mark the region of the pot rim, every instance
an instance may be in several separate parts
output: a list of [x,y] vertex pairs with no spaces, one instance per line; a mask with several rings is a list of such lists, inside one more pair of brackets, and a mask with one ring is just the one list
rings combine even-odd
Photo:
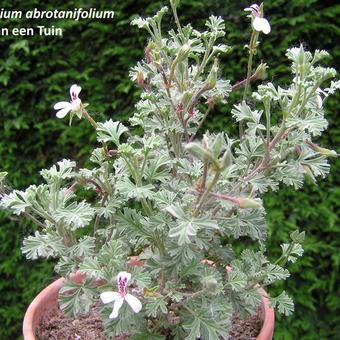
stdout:
[[[39,322],[42,315],[52,302],[57,296],[59,291],[64,285],[64,278],[59,278],[50,284],[41,291],[33,300],[26,311],[23,322],[23,332],[24,340],[36,340],[35,333],[35,329]],[[40,313],[39,311],[40,307],[41,309]]]
[[262,306],[264,314],[263,319],[263,324],[261,330],[256,339],[259,340],[263,340],[272,339],[274,331],[275,318],[275,314],[274,309],[270,305],[267,292],[262,288],[258,288],[258,290],[261,296],[262,302]]

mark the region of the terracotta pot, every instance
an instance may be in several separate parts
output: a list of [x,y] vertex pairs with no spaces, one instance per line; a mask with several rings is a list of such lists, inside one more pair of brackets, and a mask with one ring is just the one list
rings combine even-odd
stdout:
[[[39,293],[29,306],[26,312],[23,323],[23,334],[24,340],[35,340],[35,332],[43,315],[50,310],[57,306],[58,293],[64,283],[64,278],[60,278],[48,286]],[[273,308],[270,308],[266,292],[261,288],[258,289],[262,297],[262,313],[264,322],[260,333],[256,339],[259,340],[271,340],[273,335],[275,317]],[[75,282],[80,282],[84,280],[84,275],[79,273],[75,273],[72,278]],[[142,266],[141,262],[134,258],[133,257],[129,265],[136,266]]]
[[48,311],[54,308],[57,304],[58,293],[64,284],[64,278],[60,278],[49,285],[38,294],[29,306],[26,312],[23,323],[23,334],[24,340],[35,340],[35,332],[43,315]]
[[261,295],[262,299],[262,305],[263,325],[259,334],[256,339],[259,340],[271,340],[273,336],[274,331],[275,317],[274,309],[270,307],[270,304],[265,290],[261,288],[257,289]]

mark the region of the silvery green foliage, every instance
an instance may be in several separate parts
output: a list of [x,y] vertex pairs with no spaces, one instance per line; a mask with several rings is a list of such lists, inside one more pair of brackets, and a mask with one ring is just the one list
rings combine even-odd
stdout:
[[[257,286],[267,286],[290,277],[286,265],[301,256],[304,233],[292,232],[289,243],[281,244],[282,256],[274,262],[270,261],[264,246],[266,239],[266,216],[261,197],[266,192],[287,184],[299,190],[306,178],[315,181],[317,177],[325,177],[329,171],[328,157],[334,156],[334,152],[314,144],[312,140],[326,129],[323,102],[340,87],[339,82],[331,80],[335,75],[334,69],[321,66],[320,62],[328,55],[326,51],[307,52],[302,46],[288,49],[287,57],[292,66],[292,82],[284,88],[268,83],[259,85],[250,99],[235,104],[230,115],[245,128],[241,136],[233,139],[223,133],[204,133],[202,141],[197,138],[206,117],[215,104],[226,100],[233,89],[229,81],[221,78],[219,72],[219,56],[229,51],[229,47],[222,42],[225,35],[223,18],[210,16],[202,33],[188,25],[182,28],[177,18],[178,1],[170,0],[177,28],[164,35],[161,31],[161,20],[168,10],[165,6],[152,18],[137,18],[131,23],[146,30],[150,36],[144,59],[131,69],[130,76],[143,90],[129,123],[143,130],[142,136],[134,135],[128,127],[111,119],[97,125],[97,140],[105,146],[95,148],[90,159],[94,165],[88,169],[78,169],[75,162],[65,159],[41,173],[45,183],[31,186],[23,191],[16,190],[2,196],[2,206],[17,215],[23,215],[37,224],[39,230],[24,240],[22,250],[28,259],[57,258],[56,271],[68,279],[61,293],[61,308],[69,315],[85,314],[94,302],[100,310],[108,337],[131,332],[141,339],[164,339],[164,333],[170,334],[176,339],[227,339],[232,310],[245,316],[256,311],[262,301]],[[132,275],[130,288],[143,304],[142,312],[136,314],[125,304],[116,320],[107,319],[113,306],[102,306],[98,301],[99,293],[113,288],[119,271],[129,271]],[[270,300],[279,312],[290,315],[295,307],[285,291]],[[235,257],[231,245],[250,239],[257,250],[244,249],[240,256]],[[85,275],[84,281],[76,283],[70,280],[70,274],[77,270]],[[129,266],[130,255],[137,255],[144,267]],[[214,260],[214,265],[207,263],[206,259]],[[233,271],[226,271],[226,266],[231,266]],[[1,172],[0,181],[6,176]]]

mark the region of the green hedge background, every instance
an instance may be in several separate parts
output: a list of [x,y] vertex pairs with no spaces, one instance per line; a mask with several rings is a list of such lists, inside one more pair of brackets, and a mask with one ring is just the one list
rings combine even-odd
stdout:
[[[13,187],[22,188],[39,181],[38,171],[65,157],[79,160],[80,165],[86,164],[88,154],[95,141],[95,135],[86,122],[75,121],[72,127],[67,127],[67,121],[56,120],[53,103],[67,98],[69,86],[75,82],[83,87],[82,98],[91,104],[89,108],[97,121],[109,118],[126,120],[131,115],[139,93],[128,77],[128,71],[142,56],[147,36],[128,24],[135,14],[151,15],[167,1],[122,0],[110,1],[46,1],[43,6],[39,0],[19,1],[2,0],[2,8],[26,11],[36,7],[40,9],[71,9],[81,7],[115,11],[115,19],[111,21],[86,20],[78,21],[56,21],[0,20],[0,27],[23,27],[41,25],[63,27],[64,37],[24,37],[0,36],[0,170],[10,172],[9,179]],[[277,319],[274,339],[336,339],[340,332],[340,316],[339,267],[340,263],[338,218],[340,195],[339,160],[334,160],[329,178],[319,181],[319,186],[309,184],[297,193],[289,187],[267,195],[265,199],[271,236],[267,244],[268,251],[274,257],[280,253],[279,244],[288,239],[289,232],[298,226],[306,231],[305,256],[292,267],[292,277],[282,285],[295,300],[296,310],[292,317]],[[262,35],[260,51],[255,61],[265,60],[270,66],[268,77],[284,86],[289,80],[289,66],[284,55],[287,48],[302,43],[309,49],[326,49],[333,55],[327,62],[334,67],[340,56],[340,47],[335,43],[339,36],[340,6],[333,1],[299,0],[276,0],[265,2],[265,13],[272,26],[272,32],[267,36]],[[19,252],[23,237],[34,230],[34,226],[0,211],[0,339],[18,339],[21,332],[21,322],[26,308],[32,298],[54,278],[53,263],[26,261]],[[249,39],[249,23],[242,10],[252,2],[232,0],[182,0],[180,16],[184,24],[190,21],[197,28],[202,29],[206,18],[211,14],[221,15],[226,21],[226,42],[234,47],[232,53],[223,58],[223,75],[234,82],[245,77],[247,57],[243,47]],[[337,104],[340,98],[338,94],[327,102],[329,129],[317,142],[326,147],[338,146],[340,137]],[[231,131],[230,108],[240,97],[240,93],[234,93],[227,105],[216,108],[207,124],[207,128]],[[165,26],[174,23],[170,17]]]

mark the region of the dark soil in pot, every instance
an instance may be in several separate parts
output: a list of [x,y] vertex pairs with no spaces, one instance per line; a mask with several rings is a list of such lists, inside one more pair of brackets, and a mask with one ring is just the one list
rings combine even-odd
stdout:
[[[43,317],[36,331],[36,339],[39,340],[105,340],[103,324],[101,318],[93,307],[88,315],[80,317],[76,319],[71,317],[65,316],[59,308],[55,308]],[[127,336],[122,336],[118,337],[115,337],[114,340],[126,340],[130,338]]]
[[[43,317],[36,332],[36,340],[105,340],[103,324],[97,312],[93,308],[89,315],[81,317],[77,319],[65,316],[59,309],[55,309]],[[230,336],[229,340],[247,340],[256,339],[256,337],[260,332],[263,322],[260,313],[256,314],[242,321],[237,315],[233,315],[232,320],[232,326],[230,330]],[[129,335],[124,336],[114,337],[113,340],[129,340]]]

